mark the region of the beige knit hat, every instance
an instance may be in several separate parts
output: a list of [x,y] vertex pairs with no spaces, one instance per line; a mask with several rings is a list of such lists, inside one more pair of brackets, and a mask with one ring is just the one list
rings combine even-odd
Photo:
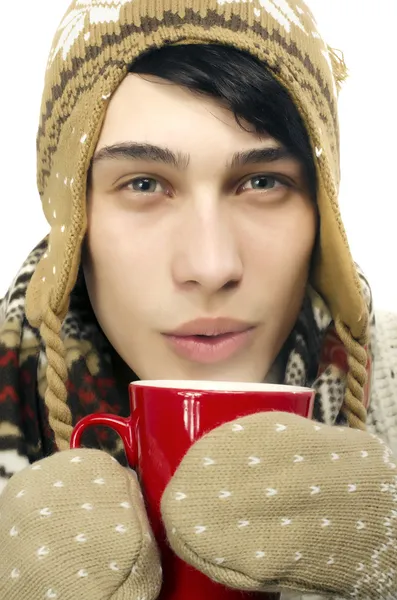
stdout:
[[66,369],[63,344],[59,336],[62,321],[68,309],[69,296],[76,280],[87,223],[86,208],[87,173],[99,136],[110,97],[126,76],[132,61],[147,49],[180,42],[222,43],[247,51],[265,62],[274,76],[289,92],[307,128],[317,163],[318,181],[318,205],[321,219],[320,241],[315,260],[314,286],[329,306],[339,335],[347,349],[349,365],[344,411],[353,427],[363,427],[365,412],[362,402],[366,378],[368,315],[356,269],[350,253],[338,206],[339,170],[339,133],[337,113],[337,97],[340,84],[347,75],[343,60],[321,39],[311,12],[301,0],[258,0],[235,2],[226,0],[73,0],[57,32],[48,63],[38,136],[38,185],[46,217],[51,227],[48,251],[39,264],[28,289],[26,311],[31,324],[39,328],[46,345],[48,363],[46,401],[50,414],[50,422],[61,450],[68,447],[73,422],[66,401]]

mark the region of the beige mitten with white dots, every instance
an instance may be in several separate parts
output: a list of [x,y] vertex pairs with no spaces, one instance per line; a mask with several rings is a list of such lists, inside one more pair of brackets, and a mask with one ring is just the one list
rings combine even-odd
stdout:
[[105,453],[97,450],[81,449],[58,453],[41,461],[13,476],[0,497],[0,537],[2,545],[0,563],[0,600],[43,600],[47,599],[74,600],[123,600],[139,598],[156,599],[161,585],[161,573],[158,552],[151,533],[136,477]]
[[395,600],[397,596],[397,471],[391,451],[377,438],[364,432],[343,428],[324,426],[295,415],[273,412],[245,417],[217,428],[198,441],[188,452],[166,490],[162,500],[162,513],[171,545],[178,555],[213,579],[228,586],[246,590],[296,589],[301,591],[372,600]]

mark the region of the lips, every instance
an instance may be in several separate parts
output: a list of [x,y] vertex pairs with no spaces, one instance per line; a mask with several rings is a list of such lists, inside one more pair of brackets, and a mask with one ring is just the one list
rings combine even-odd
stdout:
[[223,318],[210,319],[202,318],[186,323],[170,333],[170,335],[187,337],[188,336],[219,336],[232,333],[240,333],[249,329],[253,326],[252,324],[238,320],[221,317]]
[[177,355],[194,362],[209,364],[226,360],[245,348],[251,339],[256,326],[244,322],[226,318],[220,318],[218,319],[201,319],[187,323],[170,333],[165,335],[168,343]]

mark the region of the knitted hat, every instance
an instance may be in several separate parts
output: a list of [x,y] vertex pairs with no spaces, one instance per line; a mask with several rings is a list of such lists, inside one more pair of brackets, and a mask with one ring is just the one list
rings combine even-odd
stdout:
[[46,217],[51,227],[48,249],[35,272],[28,289],[26,304],[27,317],[32,325],[39,328],[46,347],[48,362],[46,401],[58,445],[62,449],[68,447],[72,418],[66,403],[67,393],[65,383],[67,375],[60,329],[68,308],[69,297],[76,280],[87,223],[86,206],[87,175],[105,116],[109,100],[127,74],[132,61],[146,50],[176,43],[220,43],[247,51],[264,62],[278,82],[287,89],[307,128],[316,162],[318,181],[317,200],[320,216],[320,239],[315,258],[315,266],[312,284],[324,299],[332,314],[338,334],[347,350],[349,367],[344,408],[352,426],[360,426],[365,419],[365,410],[362,404],[367,362],[368,314],[355,266],[350,253],[338,206],[339,170],[339,130],[337,114],[337,98],[340,85],[347,75],[343,60],[321,39],[311,12],[301,0],[254,0],[250,2],[212,0],[74,0],[57,31],[48,62],[37,143],[38,153],[38,186]]

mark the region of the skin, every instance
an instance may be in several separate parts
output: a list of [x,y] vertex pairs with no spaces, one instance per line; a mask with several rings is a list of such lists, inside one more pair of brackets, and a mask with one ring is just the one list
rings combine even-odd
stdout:
[[[288,154],[274,161],[259,159],[253,164],[231,166],[233,155],[255,149],[281,148],[274,139],[241,128],[230,111],[214,99],[192,94],[187,90],[155,78],[129,75],[111,99],[96,151],[90,176],[88,202],[88,230],[83,264],[89,296],[98,321],[119,357],[141,379],[199,379],[260,382],[275,379],[272,367],[298,316],[305,291],[316,231],[316,211],[300,162]],[[228,317],[245,321],[256,327],[250,343],[226,361],[203,365],[177,356],[164,335],[188,321],[202,317]],[[145,158],[104,155],[104,149],[117,144],[151,144],[169,149],[184,160],[177,166]]]

